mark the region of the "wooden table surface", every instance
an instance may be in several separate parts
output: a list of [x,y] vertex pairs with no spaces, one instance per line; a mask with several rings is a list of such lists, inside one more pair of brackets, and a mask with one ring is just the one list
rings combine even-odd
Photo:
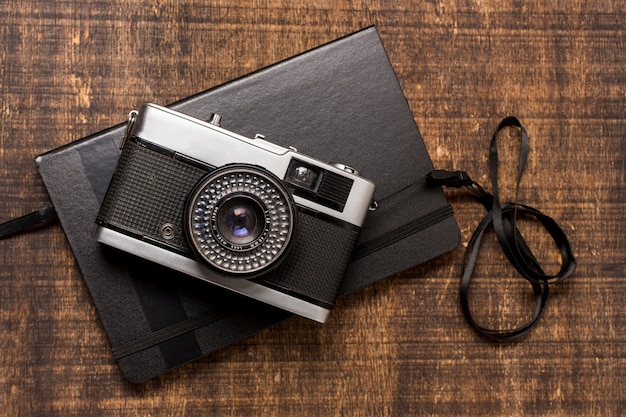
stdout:
[[[288,416],[523,415],[618,416],[626,410],[626,276],[625,249],[626,165],[626,3],[618,1],[491,2],[487,1],[262,1],[156,0],[127,2],[115,0],[10,0],[0,3],[0,220],[7,220],[50,203],[33,161],[38,154],[123,121],[129,109],[144,101],[169,103],[375,23],[436,167],[468,170],[479,182],[488,183],[487,158],[489,139],[501,117],[517,115],[528,128],[532,150],[520,192],[521,201],[551,214],[568,233],[580,264],[574,278],[553,289],[544,316],[528,336],[512,344],[493,344],[478,336],[465,322],[458,302],[463,249],[483,212],[479,205],[455,192],[449,197],[462,233],[461,245],[450,253],[340,300],[327,324],[322,326],[297,317],[142,385],[125,382],[112,356],[107,340],[62,230],[58,225],[0,242],[0,416],[137,416],[282,415]],[[491,235],[481,256],[472,289],[474,310],[486,324],[506,326],[524,321],[534,309],[529,285],[513,273]],[[558,268],[558,256],[543,231],[529,223],[524,232],[550,270]],[[505,198],[513,196],[513,183],[504,181]],[[512,164],[516,152],[511,146],[504,158]]]

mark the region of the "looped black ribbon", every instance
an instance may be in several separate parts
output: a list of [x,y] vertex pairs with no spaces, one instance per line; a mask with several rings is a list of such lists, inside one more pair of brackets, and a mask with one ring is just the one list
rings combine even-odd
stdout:
[[[487,192],[464,172],[434,171],[427,176],[426,183],[431,186],[468,187],[488,212],[472,235],[465,252],[463,273],[460,285],[460,297],[462,309],[467,320],[479,333],[497,341],[511,341],[527,333],[538,321],[548,300],[549,286],[560,282],[572,275],[576,268],[576,261],[566,234],[552,218],[532,207],[518,203],[518,193],[522,175],[526,165],[530,148],[530,142],[526,131],[518,119],[514,117],[507,117],[501,121],[493,135],[489,150],[489,168],[493,194]],[[530,283],[534,293],[536,306],[532,318],[524,325],[511,329],[490,329],[482,326],[474,319],[469,306],[469,292],[470,282],[476,263],[482,239],[491,224],[498,242],[508,260],[520,275]],[[509,127],[517,128],[520,133],[520,149],[514,202],[500,202],[498,182],[499,159],[497,143],[500,131]],[[555,275],[546,274],[517,227],[517,220],[522,217],[534,218],[544,227],[553,240],[560,253],[561,259],[561,268]]]

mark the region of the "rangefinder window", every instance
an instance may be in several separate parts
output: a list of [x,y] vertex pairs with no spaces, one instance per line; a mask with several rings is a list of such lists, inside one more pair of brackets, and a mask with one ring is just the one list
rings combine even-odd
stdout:
[[340,212],[343,211],[348,197],[351,191],[353,183],[352,179],[330,171],[317,167],[311,165],[294,158],[290,163],[285,177],[285,181],[292,186],[292,194]]
[[310,165],[293,158],[288,168],[285,180],[289,183],[298,187],[314,192],[316,192],[321,178],[321,174],[320,170],[315,168]]

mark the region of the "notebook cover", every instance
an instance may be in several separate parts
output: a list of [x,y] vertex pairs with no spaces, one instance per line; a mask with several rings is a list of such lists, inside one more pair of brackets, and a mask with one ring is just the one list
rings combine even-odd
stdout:
[[[294,146],[301,152],[323,161],[344,163],[358,169],[362,175],[376,183],[379,208],[368,216],[340,292],[345,295],[449,251],[458,244],[459,231],[442,189],[425,187],[422,178],[434,168],[375,28],[371,27],[170,105],[173,109],[206,120],[213,112],[223,116],[222,127],[249,137],[261,132],[268,140],[285,147]],[[36,162],[108,336],[113,354],[126,378],[135,382],[141,382],[233,343],[291,316],[285,312],[101,246],[91,238],[94,221],[119,157],[118,145],[126,126],[119,125],[38,156]]]

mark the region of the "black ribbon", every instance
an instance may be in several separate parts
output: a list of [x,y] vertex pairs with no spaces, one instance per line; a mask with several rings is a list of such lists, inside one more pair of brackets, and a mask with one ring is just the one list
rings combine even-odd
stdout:
[[[501,121],[493,135],[489,150],[489,168],[493,194],[487,192],[464,172],[434,171],[427,176],[426,181],[430,186],[468,187],[488,212],[472,235],[465,252],[463,273],[460,285],[460,301],[466,319],[479,333],[497,341],[511,341],[525,334],[537,323],[548,300],[549,286],[560,282],[572,275],[576,268],[576,262],[568,238],[556,221],[534,208],[518,203],[518,193],[522,175],[526,165],[530,148],[530,142],[526,131],[518,119],[514,117],[507,117]],[[499,244],[508,260],[520,275],[531,284],[535,298],[535,311],[530,321],[519,327],[511,329],[491,329],[481,326],[474,318],[469,306],[469,290],[471,278],[475,267],[482,239],[491,224]],[[497,143],[500,131],[510,127],[518,129],[520,136],[520,149],[514,202],[501,202],[499,196],[498,180],[499,160]],[[559,250],[561,258],[561,269],[554,275],[546,274],[517,227],[517,220],[522,217],[529,217],[539,222],[545,228]]]
[[40,227],[57,220],[57,216],[55,208],[51,205],[43,208],[35,212],[10,220],[4,223],[0,224],[0,240],[35,229],[35,228]]

